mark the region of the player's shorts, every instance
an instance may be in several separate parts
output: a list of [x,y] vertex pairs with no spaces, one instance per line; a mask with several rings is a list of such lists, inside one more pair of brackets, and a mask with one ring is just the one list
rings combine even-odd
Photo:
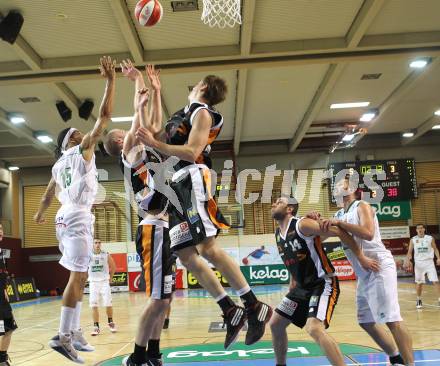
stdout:
[[93,243],[94,223],[95,217],[90,211],[90,207],[78,206],[72,206],[62,206],[57,213],[55,220],[56,228],[56,235],[59,242],[59,246],[62,256],[59,263],[64,267],[70,271],[81,272],[87,272],[90,261],[93,248]]
[[174,288],[174,268],[175,258],[171,253],[170,243],[167,222],[156,219],[144,219],[138,227],[136,238],[136,249],[141,259],[146,287],[146,295],[154,299],[167,299],[171,298]]
[[202,242],[207,238],[216,236],[220,229],[227,229],[230,227],[219,210],[215,201],[211,193],[211,174],[209,169],[204,165],[198,164],[194,164],[181,169],[174,175],[170,186],[175,193],[182,209],[181,213],[178,208],[171,199],[168,206],[171,249],[177,250],[196,245]]
[[415,273],[415,282],[418,284],[424,284],[425,282],[425,275],[428,277],[429,281],[434,282],[438,282],[438,276],[436,268],[433,259],[429,259],[427,260],[415,261],[414,271]]
[[315,318],[323,322],[326,328],[328,328],[336,305],[340,294],[339,283],[336,277],[326,278],[324,285],[311,290],[296,288],[289,291],[275,310],[278,314],[288,319],[295,325],[301,328],[305,326],[308,318]]
[[16,323],[15,319],[11,313],[11,316],[0,320],[0,336],[2,336],[9,332],[9,331],[13,331],[17,329],[18,327]]
[[90,307],[112,307],[112,300],[111,289],[110,285],[109,280],[103,280],[99,281],[89,281],[89,303]]
[[370,272],[366,277],[358,277],[356,298],[357,306],[357,315],[359,323],[384,323],[402,321],[400,313],[400,308],[398,299],[397,278],[396,264],[391,256],[384,259],[380,260],[380,270],[377,272]]

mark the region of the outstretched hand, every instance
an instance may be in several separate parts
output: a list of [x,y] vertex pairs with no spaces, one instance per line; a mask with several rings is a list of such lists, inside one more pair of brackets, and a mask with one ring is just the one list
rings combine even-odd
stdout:
[[147,88],[143,88],[138,91],[138,107],[140,108],[144,108],[147,104],[149,100],[150,94],[150,90]]
[[123,60],[120,64],[121,70],[124,76],[125,76],[131,81],[136,81],[137,78],[142,77],[142,75],[140,71],[132,64],[131,60],[127,59],[128,60]]
[[112,80],[116,79],[115,78],[115,71],[116,61],[112,60],[110,56],[104,56],[100,58],[100,67],[99,67],[101,75],[107,79]]
[[140,142],[147,146],[154,148],[156,146],[157,142],[152,133],[147,129],[143,128],[139,128],[136,133],[136,136]]
[[37,212],[34,216],[33,218],[36,223],[39,224],[44,224],[46,223],[46,219],[45,219],[44,215],[39,212]]
[[160,76],[160,69],[156,70],[154,65],[148,64],[145,69],[148,79],[151,86],[154,91],[160,91],[161,87]]

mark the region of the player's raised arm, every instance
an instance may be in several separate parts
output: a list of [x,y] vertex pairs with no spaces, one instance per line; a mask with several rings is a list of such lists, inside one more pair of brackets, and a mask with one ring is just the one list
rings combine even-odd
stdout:
[[101,74],[106,80],[106,85],[104,95],[101,104],[98,118],[92,130],[85,135],[81,143],[82,152],[84,159],[88,161],[92,159],[96,144],[101,137],[104,131],[107,127],[110,120],[113,109],[115,89],[115,62],[108,56],[100,58],[100,70]]
[[151,124],[151,128],[150,131],[155,135],[159,134],[162,129],[162,110],[161,93],[160,70],[156,70],[154,65],[150,64],[146,66],[146,73],[152,90],[152,94],[150,106],[149,114],[148,118]]
[[40,224],[44,224],[45,222],[45,217],[44,215],[46,211],[51,204],[55,196],[56,188],[56,183],[55,181],[52,177],[41,199],[39,207],[37,212],[34,216],[34,219],[36,223]]
[[207,144],[210,130],[212,122],[212,118],[210,114],[206,109],[203,109],[198,112],[193,121],[192,127],[187,144],[183,145],[170,145],[156,139],[150,131],[142,128],[137,131],[137,136],[142,143],[155,149],[168,156],[176,156],[181,159],[186,161],[193,162],[200,156]]
[[327,231],[323,230],[318,222],[309,218],[305,218],[299,221],[299,228],[302,234],[306,236],[310,236],[314,235],[318,236],[336,236],[340,238],[342,242],[350,248],[359,261],[362,266],[363,267],[368,270],[377,271],[379,270],[379,265],[377,261],[366,256],[364,254],[360,248],[351,235],[350,235],[344,230],[339,227],[335,226],[330,226]]

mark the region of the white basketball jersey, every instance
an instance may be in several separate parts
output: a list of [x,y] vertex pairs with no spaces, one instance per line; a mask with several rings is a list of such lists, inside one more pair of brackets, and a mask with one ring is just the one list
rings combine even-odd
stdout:
[[71,205],[92,206],[95,200],[98,188],[97,179],[98,175],[95,162],[95,154],[90,161],[86,161],[82,156],[80,144],[65,151],[52,168],[52,175],[57,185],[57,197],[62,205]]
[[[358,237],[355,235],[351,234],[354,239],[365,255],[371,258],[377,259],[392,258],[392,254],[384,245],[381,238],[378,219],[376,214],[374,214],[374,224],[375,230],[373,239],[369,241]],[[343,208],[335,213],[335,218],[348,223],[356,225],[360,225],[360,218],[358,212],[358,207],[361,201],[355,200],[348,208],[346,212]],[[351,250],[343,243],[345,253],[348,259],[351,263],[355,272],[358,277],[362,277],[368,275],[368,273],[361,265]]]
[[431,260],[434,258],[434,248],[432,247],[432,243],[433,237],[429,235],[424,235],[423,239],[417,235],[412,238],[412,240],[414,248],[414,260],[416,261]]
[[98,254],[92,253],[92,255],[88,271],[89,281],[100,281],[109,280],[110,278],[108,259],[109,253],[102,251]]

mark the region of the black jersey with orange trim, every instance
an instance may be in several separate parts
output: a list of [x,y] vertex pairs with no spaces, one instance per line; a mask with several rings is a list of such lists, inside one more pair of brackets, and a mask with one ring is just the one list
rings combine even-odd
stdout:
[[279,227],[275,233],[278,250],[283,261],[286,267],[294,278],[296,282],[296,288],[307,290],[315,288],[324,284],[326,278],[334,275],[334,268],[326,255],[321,243],[319,236],[315,236],[307,237],[301,234],[298,229],[298,224],[301,218],[292,217],[289,222],[286,233],[282,234]]
[[119,165],[125,179],[131,186],[136,200],[138,204],[144,203],[142,208],[147,211],[150,210],[163,210],[166,204],[166,198],[160,193],[154,190],[155,185],[154,182],[154,171],[146,168],[146,164],[150,162],[153,163],[161,163],[161,158],[158,153],[154,153],[146,149],[144,149],[142,153],[142,158],[133,164],[128,163],[125,156],[121,153],[119,160]]
[[[167,144],[176,145],[183,145],[187,143],[191,132],[193,119],[199,110],[205,109],[209,112],[212,118],[212,123],[207,143],[205,148],[200,156],[196,159],[195,163],[204,164],[210,168],[213,166],[209,154],[211,149],[210,145],[212,144],[219,134],[223,125],[223,118],[221,114],[211,107],[204,103],[194,102],[188,106],[174,113],[172,117],[167,122],[165,126],[166,138]],[[181,161],[174,168],[178,170],[193,163]]]

